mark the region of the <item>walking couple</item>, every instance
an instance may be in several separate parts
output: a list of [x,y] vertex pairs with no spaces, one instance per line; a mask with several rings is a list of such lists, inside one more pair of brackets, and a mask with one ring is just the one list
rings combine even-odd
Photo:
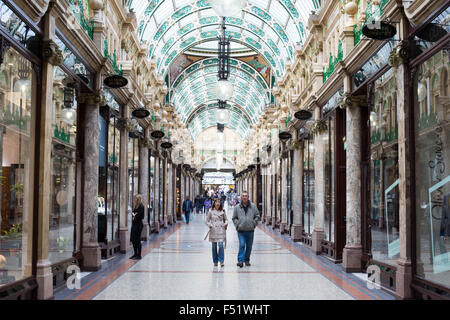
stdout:
[[[244,191],[242,194],[242,200],[234,209],[232,219],[238,233],[239,243],[238,261],[237,266],[242,268],[245,262],[245,266],[250,266],[250,257],[254,235],[254,230],[260,218],[259,212],[255,204],[250,203],[248,193]],[[226,231],[228,223],[227,217],[225,212],[223,209],[221,199],[217,198],[214,201],[206,219],[206,223],[210,229],[209,232],[209,240],[212,244],[212,255],[214,266],[218,266],[219,260],[222,268],[224,265],[224,242],[226,245]]]

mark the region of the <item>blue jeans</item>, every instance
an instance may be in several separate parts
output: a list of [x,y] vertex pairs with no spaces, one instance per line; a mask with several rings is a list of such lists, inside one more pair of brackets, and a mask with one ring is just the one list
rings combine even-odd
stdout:
[[186,223],[189,224],[189,222],[190,212],[185,212]]
[[217,242],[212,242],[212,251],[213,263],[218,263],[220,260],[220,264],[224,262],[224,247],[223,242],[218,242],[219,246],[219,250],[217,250]]
[[250,260],[250,255],[251,253],[254,236],[254,231],[238,231],[239,244],[238,261],[240,263],[249,262]]

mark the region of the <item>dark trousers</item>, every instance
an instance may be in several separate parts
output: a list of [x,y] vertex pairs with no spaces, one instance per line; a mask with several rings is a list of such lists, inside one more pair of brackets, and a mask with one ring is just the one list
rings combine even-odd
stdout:
[[141,241],[136,241],[131,244],[133,244],[134,254],[136,256],[141,257],[142,247]]

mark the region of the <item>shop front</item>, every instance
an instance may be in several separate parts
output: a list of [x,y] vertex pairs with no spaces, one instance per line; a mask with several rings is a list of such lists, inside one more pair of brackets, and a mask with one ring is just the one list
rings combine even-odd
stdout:
[[99,136],[99,172],[98,195],[98,241],[101,248],[102,258],[107,258],[120,249],[119,232],[119,194],[120,190],[119,186],[120,168],[120,151],[121,137],[120,130],[122,125],[122,121],[120,115],[120,106],[108,90],[104,90],[106,101],[106,105],[100,108],[99,124],[100,131]]
[[413,75],[413,89],[411,95],[412,102],[411,109],[413,122],[412,129],[415,149],[412,150],[414,161],[411,169],[414,183],[412,187],[412,206],[415,235],[413,239],[413,287],[417,298],[432,299],[450,299],[450,293],[450,83],[449,79],[450,53],[450,25],[449,21],[450,11],[448,5],[443,11],[430,19],[416,30],[413,35],[413,39],[420,44],[422,54],[412,60],[409,66]]
[[346,130],[345,115],[345,111],[338,107],[343,93],[343,88],[340,88],[329,100],[322,108],[322,119],[326,125],[326,128],[322,134],[323,151],[324,187],[324,238],[321,244],[322,253],[326,255],[336,262],[341,262],[343,250],[346,240],[346,226],[345,222],[346,202],[346,193],[341,191],[346,189],[346,167],[345,134]]

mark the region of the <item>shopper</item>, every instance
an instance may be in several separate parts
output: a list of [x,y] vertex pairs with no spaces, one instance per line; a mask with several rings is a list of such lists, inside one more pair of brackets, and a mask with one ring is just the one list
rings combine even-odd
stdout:
[[212,255],[214,266],[217,266],[219,261],[222,268],[224,265],[224,243],[226,243],[226,230],[228,223],[227,217],[225,211],[222,206],[220,199],[215,199],[212,206],[211,210],[209,210],[206,220],[206,223],[210,229],[209,232],[209,240],[212,244]]
[[193,205],[192,201],[191,201],[189,196],[187,195],[184,201],[183,200],[182,208],[182,212],[185,216],[186,222],[186,224],[190,224],[189,223],[190,212],[194,210]]
[[143,228],[143,224],[142,220],[144,219],[144,206],[142,202],[142,196],[138,193],[134,198],[134,208],[132,212],[132,224],[131,229],[130,240],[133,246],[134,250],[134,255],[129,259],[141,259],[141,252],[142,248],[141,239],[141,235]]
[[211,200],[208,196],[208,199],[207,197],[204,203],[205,211],[207,214],[209,210],[209,209],[211,206]]
[[251,203],[249,200],[249,196],[247,191],[243,191],[241,195],[242,201],[234,208],[233,215],[232,219],[238,233],[239,243],[238,261],[237,266],[242,267],[244,262],[246,266],[250,266],[250,257],[254,236],[254,231],[260,218],[259,212],[255,204]]

